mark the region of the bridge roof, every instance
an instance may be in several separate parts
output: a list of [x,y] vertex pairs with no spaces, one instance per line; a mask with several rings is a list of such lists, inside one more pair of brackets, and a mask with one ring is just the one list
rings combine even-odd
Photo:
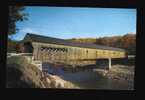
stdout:
[[64,45],[76,47],[86,48],[99,49],[109,50],[116,51],[126,51],[123,49],[117,48],[106,46],[94,44],[86,43],[80,43],[72,42],[68,40],[61,39],[50,37],[39,35],[34,34],[30,33],[27,33],[23,40],[21,41],[23,42],[28,41],[33,42],[48,43],[53,44]]

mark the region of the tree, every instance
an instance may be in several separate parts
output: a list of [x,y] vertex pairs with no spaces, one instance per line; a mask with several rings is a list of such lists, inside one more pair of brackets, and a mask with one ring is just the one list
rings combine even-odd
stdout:
[[[23,21],[27,19],[27,15],[29,15],[23,12],[25,8],[23,7],[25,6],[9,6],[9,10],[8,25],[8,36],[10,36],[14,34],[17,34],[15,33],[19,30],[16,28],[16,22],[21,21]],[[11,37],[8,37],[7,52],[20,52],[19,42],[17,41],[12,40]]]
[[21,12],[25,9],[24,6],[9,6],[9,11],[8,24],[8,35],[12,35],[16,33],[18,29],[16,27],[16,22],[26,20],[27,19],[26,15],[27,17],[27,14],[23,12]]

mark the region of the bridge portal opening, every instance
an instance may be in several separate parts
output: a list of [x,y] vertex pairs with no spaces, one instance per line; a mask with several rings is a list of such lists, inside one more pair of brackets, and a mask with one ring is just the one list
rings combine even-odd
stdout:
[[30,42],[27,42],[23,43],[23,52],[26,53],[33,53],[33,47],[31,43]]

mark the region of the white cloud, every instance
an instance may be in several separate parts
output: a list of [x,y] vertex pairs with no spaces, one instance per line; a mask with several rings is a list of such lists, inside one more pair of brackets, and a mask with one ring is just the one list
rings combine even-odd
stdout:
[[130,32],[127,34],[136,34],[136,32]]
[[30,28],[24,28],[20,30],[19,33],[39,33],[35,30]]
[[34,33],[38,34],[39,32],[33,29],[29,28],[21,28],[23,29],[19,29],[18,33],[11,36],[12,39],[17,40],[22,40],[25,36],[27,33]]

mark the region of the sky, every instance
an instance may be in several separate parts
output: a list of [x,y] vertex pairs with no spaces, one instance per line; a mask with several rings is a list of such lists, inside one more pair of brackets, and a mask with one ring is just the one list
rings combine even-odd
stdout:
[[16,34],[11,37],[12,39],[17,40],[22,40],[26,34],[27,33],[32,33],[46,36],[64,39],[77,38],[98,38],[98,37],[122,35],[132,32],[132,33],[136,33],[136,9],[130,9],[110,8],[96,8],[74,7],[39,7],[35,6],[29,7],[27,5],[26,10],[22,11],[28,14],[28,20],[26,20],[22,22],[18,22],[17,21],[16,26],[19,30]]

